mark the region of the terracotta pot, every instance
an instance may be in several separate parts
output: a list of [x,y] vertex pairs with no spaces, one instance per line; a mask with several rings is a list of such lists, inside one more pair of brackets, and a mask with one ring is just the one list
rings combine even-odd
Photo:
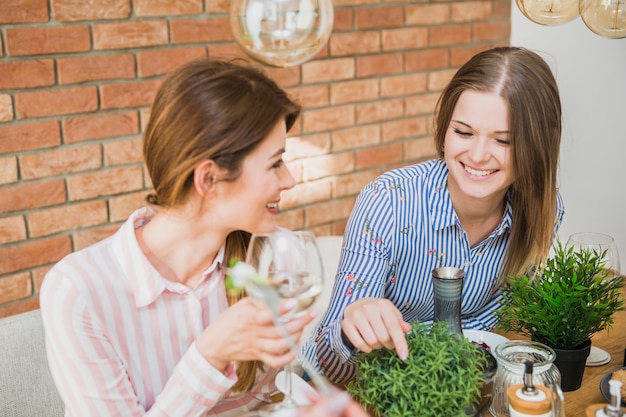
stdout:
[[565,392],[577,390],[581,385],[586,365],[586,361],[591,349],[591,340],[588,340],[576,349],[566,350],[553,348],[556,354],[556,358],[554,362],[561,374],[561,389]]

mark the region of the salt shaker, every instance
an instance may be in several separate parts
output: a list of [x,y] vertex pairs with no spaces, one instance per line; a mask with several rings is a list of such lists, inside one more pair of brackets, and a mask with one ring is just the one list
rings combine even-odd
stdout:
[[621,401],[621,391],[622,382],[620,381],[612,379],[608,381],[611,400],[609,404],[595,404],[586,408],[586,417],[620,417],[624,416],[624,410],[620,407]]
[[511,386],[507,389],[507,394],[509,401],[509,413],[511,417],[553,417],[551,398],[550,390],[544,386],[533,384],[533,361],[525,361],[525,370],[523,380],[523,384],[519,384]]

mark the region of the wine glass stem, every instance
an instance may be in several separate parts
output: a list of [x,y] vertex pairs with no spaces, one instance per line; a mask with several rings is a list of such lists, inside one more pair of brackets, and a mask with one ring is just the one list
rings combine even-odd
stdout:
[[284,366],[284,370],[286,377],[285,379],[286,383],[285,391],[286,391],[284,400],[283,401],[283,405],[286,407],[297,407],[293,399],[292,392],[292,377],[291,370],[292,372],[291,364],[289,364]]

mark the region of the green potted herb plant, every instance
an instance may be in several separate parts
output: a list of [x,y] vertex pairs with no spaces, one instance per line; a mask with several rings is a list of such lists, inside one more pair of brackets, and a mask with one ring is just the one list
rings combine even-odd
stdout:
[[346,387],[347,391],[367,409],[378,416],[393,417],[417,416],[424,417],[438,417],[450,415],[465,415],[465,411],[478,404],[484,382],[483,373],[485,357],[471,341],[451,333],[449,325],[445,322],[436,322],[431,326],[416,321],[412,323],[412,330],[407,336],[409,355],[405,361],[400,360],[394,350],[381,349],[368,353],[361,353],[354,357],[359,365],[356,376]]
[[550,347],[557,353],[555,362],[561,373],[563,391],[570,391],[580,388],[586,360],[590,350],[592,335],[604,329],[610,329],[613,322],[612,316],[617,311],[624,310],[624,301],[622,297],[622,288],[624,284],[624,277],[606,269],[603,260],[604,254],[592,249],[581,249],[576,251],[573,247],[566,248],[558,240],[553,248],[553,256],[549,258],[543,268],[533,267],[527,274],[509,277],[503,291],[502,308],[497,311],[500,329],[518,333]]

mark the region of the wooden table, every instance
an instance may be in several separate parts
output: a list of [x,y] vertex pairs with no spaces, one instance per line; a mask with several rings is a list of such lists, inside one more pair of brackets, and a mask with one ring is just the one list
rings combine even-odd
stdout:
[[[585,411],[588,406],[598,403],[606,403],[599,389],[601,379],[608,373],[624,366],[624,358],[626,346],[626,311],[622,311],[614,314],[614,323],[610,332],[604,331],[595,334],[592,338],[592,345],[605,350],[612,356],[610,362],[604,365],[592,367],[587,366],[585,369],[581,387],[577,390],[564,393],[566,417],[586,417]],[[516,334],[508,333],[503,334],[510,339],[524,339]]]

